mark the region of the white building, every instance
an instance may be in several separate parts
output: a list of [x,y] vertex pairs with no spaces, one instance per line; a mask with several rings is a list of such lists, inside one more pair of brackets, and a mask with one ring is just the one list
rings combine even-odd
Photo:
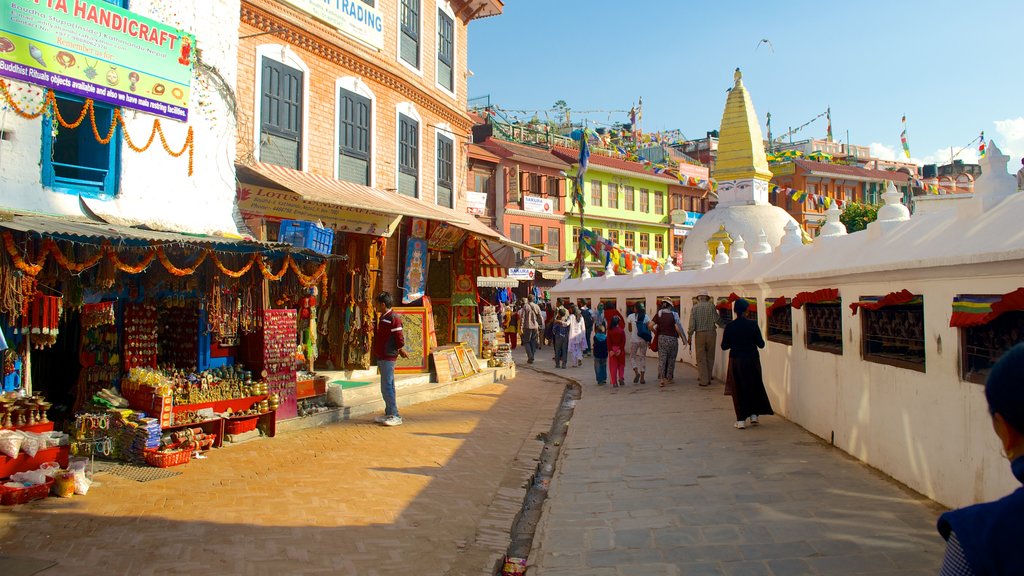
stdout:
[[[26,83],[4,71],[8,97],[0,101],[0,207],[9,211],[80,217],[91,211],[110,223],[147,226],[168,231],[238,234],[234,219],[235,173],[234,86],[237,62],[239,0],[196,0],[169,2],[162,0],[132,0],[127,12],[119,9],[127,0],[84,0],[69,4],[68,15],[44,3],[15,2],[34,14],[22,29],[30,39],[48,27],[56,27],[53,44],[31,44],[22,61],[48,75],[44,81],[37,72]],[[46,85],[53,87],[58,108],[66,122],[73,123],[86,105],[86,95],[94,96],[96,130],[101,138],[106,138],[116,106],[102,100],[101,94],[121,94],[124,129],[118,126],[109,144],[101,144],[94,134],[89,113],[76,128],[64,128],[49,114],[27,119],[45,106]],[[107,11],[160,32],[146,39],[94,24],[80,42],[73,42],[76,23]],[[144,152],[132,151],[126,135],[137,148],[146,145],[157,119],[166,139],[166,150],[158,133]],[[147,57],[135,58],[127,47],[149,50]],[[74,12],[80,5],[97,12]],[[21,52],[12,51],[3,58],[17,57]],[[173,119],[186,111],[187,121]],[[12,45],[21,46],[18,35]],[[11,6],[3,9],[9,18]],[[149,105],[154,112],[141,111]]]
[[[733,295],[751,299],[768,342],[761,354],[765,383],[776,412],[895,479],[947,506],[959,506],[1003,496],[1017,486],[991,425],[982,384],[988,368],[1002,350],[1024,336],[1024,315],[1007,295],[1024,288],[1024,235],[1017,233],[1024,211],[1024,195],[1016,193],[1006,170],[1007,159],[992,142],[974,193],[931,200],[912,217],[891,189],[878,220],[865,231],[847,235],[833,209],[822,235],[813,244],[803,245],[795,229],[765,231],[782,237],[766,253],[760,240],[744,236],[747,255],[732,242],[730,258],[716,257],[710,268],[641,275],[565,280],[550,291],[556,297],[616,298],[621,311],[627,298],[644,297],[649,309],[663,296],[681,298],[684,324],[698,290],[707,289],[717,301]],[[968,309],[977,312],[977,327],[956,327]],[[728,355],[719,351],[714,376],[724,380]],[[690,240],[695,244],[710,240],[711,229]],[[679,360],[693,362],[690,352],[682,347]],[[997,301],[1007,304],[1005,313],[984,313],[1001,308]],[[722,138],[720,150],[737,145]],[[765,310],[778,301],[770,315]],[[713,259],[706,253],[704,266]]]

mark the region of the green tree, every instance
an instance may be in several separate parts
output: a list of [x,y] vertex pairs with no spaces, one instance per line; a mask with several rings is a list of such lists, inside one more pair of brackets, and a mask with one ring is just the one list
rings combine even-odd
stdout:
[[864,230],[868,224],[876,220],[878,207],[870,205],[850,203],[844,209],[840,217],[840,222],[846,226],[848,232],[851,233]]

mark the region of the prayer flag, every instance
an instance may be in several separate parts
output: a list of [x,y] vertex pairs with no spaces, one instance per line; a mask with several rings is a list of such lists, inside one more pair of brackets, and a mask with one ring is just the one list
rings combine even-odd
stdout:
[[980,142],[978,150],[979,152],[979,158],[984,158],[986,153],[986,147],[985,140],[984,131],[981,131],[980,136]]

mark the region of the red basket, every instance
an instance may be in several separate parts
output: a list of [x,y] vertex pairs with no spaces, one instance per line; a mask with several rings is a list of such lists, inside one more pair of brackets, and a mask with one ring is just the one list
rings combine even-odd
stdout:
[[7,487],[0,485],[0,504],[5,505],[11,505],[24,504],[28,502],[45,498],[49,495],[51,489],[54,481],[51,477],[43,484],[22,488]]
[[184,449],[172,452],[159,452],[154,449],[146,449],[144,452],[144,457],[147,464],[156,467],[165,468],[184,464],[190,461],[192,453],[192,449]]
[[259,417],[258,414],[254,416],[251,416],[227,419],[225,422],[225,434],[236,435],[251,431],[256,429]]

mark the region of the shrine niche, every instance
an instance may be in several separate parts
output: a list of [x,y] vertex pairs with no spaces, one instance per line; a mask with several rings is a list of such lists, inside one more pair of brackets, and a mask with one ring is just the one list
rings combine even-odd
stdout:
[[839,354],[843,354],[842,329],[842,312],[841,301],[832,302],[810,303],[804,305],[806,326],[806,345],[809,350]]
[[781,298],[766,298],[767,334],[767,340],[788,345],[792,345],[793,330],[792,327],[792,307],[787,299],[783,297]]

